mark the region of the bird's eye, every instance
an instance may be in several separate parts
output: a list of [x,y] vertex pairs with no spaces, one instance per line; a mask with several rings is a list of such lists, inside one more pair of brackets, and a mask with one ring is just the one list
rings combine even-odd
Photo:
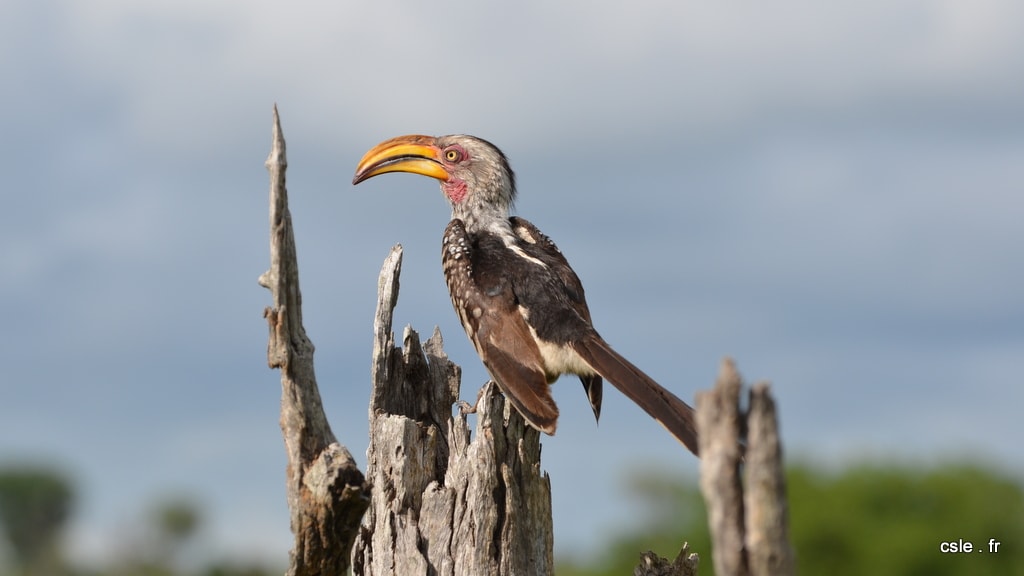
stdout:
[[445,157],[447,161],[452,162],[456,162],[462,160],[462,153],[457,149],[453,148],[449,149],[445,152]]

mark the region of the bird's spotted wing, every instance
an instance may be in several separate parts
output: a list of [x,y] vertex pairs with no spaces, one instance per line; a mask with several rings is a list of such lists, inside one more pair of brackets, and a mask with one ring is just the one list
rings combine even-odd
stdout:
[[[542,310],[556,310],[560,313],[538,314],[536,320],[531,315],[530,322],[540,337],[564,343],[577,353],[597,374],[580,378],[597,417],[600,412],[603,378],[609,381],[665,427],[696,455],[698,449],[696,427],[692,408],[652,379],[610,347],[593,328],[581,283],[562,253],[552,241],[529,222],[513,216],[510,221],[513,231],[520,241],[519,246],[530,257],[543,262],[553,279],[545,283],[533,276],[516,290],[527,306]],[[587,326],[575,325],[572,320],[577,317],[583,319]],[[561,313],[568,309],[574,310],[574,314],[566,315]],[[559,319],[546,327],[547,321],[555,318]],[[538,283],[543,284],[535,288],[529,286]],[[571,326],[570,330],[562,331],[566,326]]]
[[580,316],[588,322],[592,320],[586,303],[584,289],[581,282],[563,254],[549,237],[545,235],[534,225],[525,219],[513,216],[508,219],[515,234],[521,241],[520,245],[527,254],[545,263],[549,269],[557,276],[563,286],[563,291],[572,306]]
[[490,374],[506,396],[532,427],[552,435],[557,426],[558,410],[552,397],[544,370],[541,354],[517,305],[510,283],[502,274],[493,274],[486,270],[473,270],[473,245],[461,220],[453,219],[444,232],[442,251],[443,268],[453,305],[465,330]]
[[[520,241],[520,245],[527,254],[545,263],[547,267],[560,282],[559,288],[565,296],[565,300],[579,316],[589,324],[591,317],[585,298],[585,293],[581,282],[565,257],[554,242],[534,225],[525,219],[513,216],[508,219],[514,233]],[[600,418],[603,396],[603,384],[602,377],[598,375],[580,375],[579,377],[596,419]]]

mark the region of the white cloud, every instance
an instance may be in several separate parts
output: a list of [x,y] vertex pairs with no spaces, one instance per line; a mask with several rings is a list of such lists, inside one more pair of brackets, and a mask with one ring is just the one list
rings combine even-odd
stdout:
[[379,137],[400,131],[480,131],[550,148],[583,135],[640,136],[707,138],[719,131],[749,130],[770,115],[785,113],[793,122],[812,114],[856,114],[856,110],[938,100],[956,104],[990,98],[993,92],[1021,94],[1024,79],[1006,72],[1024,52],[1024,11],[1014,2],[973,3],[912,1],[886,4],[791,2],[744,6],[653,1],[618,6],[575,2],[553,5],[537,2],[501,7],[446,3],[419,4],[397,3],[344,4],[313,2],[286,10],[273,3],[128,2],[119,0],[77,5],[64,17],[50,21],[68,37],[54,36],[74,69],[104,84],[124,102],[123,119],[139,140],[175,138],[199,146],[212,138],[219,146],[277,99],[293,120],[316,126],[324,136],[355,132]]

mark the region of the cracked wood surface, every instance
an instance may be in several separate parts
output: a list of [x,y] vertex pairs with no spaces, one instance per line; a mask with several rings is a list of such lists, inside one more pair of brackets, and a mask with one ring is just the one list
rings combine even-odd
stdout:
[[401,348],[395,347],[391,316],[398,297],[398,277],[401,265],[401,246],[394,247],[381,272],[374,334],[373,389],[370,407],[371,443],[367,453],[367,477],[374,487],[371,504],[353,554],[354,572],[361,575],[424,574],[443,576],[466,575],[545,575],[553,572],[550,481],[541,471],[539,433],[528,426],[492,383],[487,383],[478,400],[475,433],[472,438],[465,414],[451,415],[459,394],[460,369],[446,357],[440,333],[436,330],[423,346],[416,331],[406,327]]

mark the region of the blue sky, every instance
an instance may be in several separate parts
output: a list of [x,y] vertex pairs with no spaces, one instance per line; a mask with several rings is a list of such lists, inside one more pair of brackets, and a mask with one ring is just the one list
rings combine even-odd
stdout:
[[[396,327],[410,323],[425,335],[439,324],[450,356],[464,366],[463,397],[472,398],[485,376],[449,305],[439,266],[440,235],[449,212],[433,181],[396,174],[350,187],[354,166],[364,151],[385,138],[408,133],[473,133],[502,146],[520,177],[519,212],[557,241],[585,283],[596,326],[617,349],[686,399],[711,384],[722,356],[733,355],[748,380],[771,379],[780,407],[787,453],[839,465],[852,458],[887,457],[925,463],[967,454],[1024,474],[1019,418],[1024,386],[1024,7],[1012,1],[783,2],[743,6],[646,0],[609,7],[586,2],[451,3],[23,1],[0,4],[3,207],[0,213],[0,364],[0,461],[31,459],[56,462],[80,480],[82,504],[68,541],[80,558],[101,559],[117,548],[154,498],[169,493],[195,493],[210,510],[206,552],[283,559],[291,543],[284,497],[284,454],[278,426],[279,376],[266,368],[264,308],[271,298],[255,281],[268,266],[267,177],[271,108],[278,103],[289,148],[289,188],[298,244],[307,331],[317,346],[318,377],[334,432],[364,462],[373,305],[378,267],[394,242],[406,248]],[[622,493],[631,467],[655,466],[689,477],[698,462],[617,392],[609,391],[599,427],[576,383],[566,380],[555,387],[562,414],[558,435],[544,440],[544,465],[552,476],[557,551],[581,552],[637,519]]]

